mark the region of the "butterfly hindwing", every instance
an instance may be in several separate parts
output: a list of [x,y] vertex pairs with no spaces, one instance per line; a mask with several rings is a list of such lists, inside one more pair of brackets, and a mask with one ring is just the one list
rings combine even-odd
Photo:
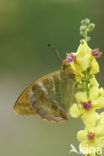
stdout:
[[30,89],[30,100],[32,104],[34,109],[36,110],[37,114],[39,114],[42,118],[58,122],[59,121],[68,119],[69,110],[70,106],[72,103],[72,94],[73,90],[74,82],[71,76],[67,73],[64,73],[66,72],[60,70],[42,80],[43,81],[40,81]]
[[20,96],[15,104],[14,109],[16,112],[23,115],[38,114],[42,117],[40,118],[46,119],[50,121],[56,121],[56,122],[68,119],[68,114],[70,106],[72,103],[72,96],[73,88],[75,83],[73,77],[69,72],[65,72],[65,71],[60,70],[55,72],[54,72],[47,75],[36,81],[25,90]]

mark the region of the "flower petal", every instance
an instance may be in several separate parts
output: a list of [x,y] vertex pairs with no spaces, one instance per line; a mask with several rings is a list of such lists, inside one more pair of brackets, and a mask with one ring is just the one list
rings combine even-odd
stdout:
[[104,137],[104,125],[100,125],[96,127],[95,128],[95,133],[97,137]]
[[74,72],[78,80],[79,79],[80,80],[82,76],[81,71],[80,65],[75,62],[71,62],[71,64],[70,62],[71,68]]
[[91,86],[90,93],[90,99],[91,101],[95,100],[98,96],[99,92],[99,88],[97,86],[93,86],[92,88]]
[[96,79],[94,75],[90,80],[90,82],[91,84],[96,86],[99,87],[99,84]]
[[100,109],[100,108],[104,108],[104,97],[99,97],[94,101],[93,102],[93,108]]
[[100,125],[104,125],[104,113],[103,111],[100,115],[98,124]]
[[[78,104],[75,103],[71,106],[70,111],[70,115],[75,118],[79,117],[81,114],[83,109],[79,106],[78,108]],[[80,108],[79,109],[79,107],[80,107]]]
[[84,141],[87,137],[87,131],[85,130],[80,130],[79,132],[78,130],[77,137],[78,141],[80,142]]
[[99,96],[104,96],[104,89],[101,87],[99,90]]
[[90,72],[94,74],[98,73],[99,71],[99,66],[95,58],[93,56],[93,58],[90,64]]
[[86,111],[81,117],[81,118],[86,126],[87,128],[94,127],[96,124],[99,118],[99,114],[97,113],[93,110],[88,110],[90,111]]
[[92,58],[91,50],[88,46],[86,41],[84,39],[84,43],[82,45],[81,43],[79,47],[78,47],[76,59],[76,63],[78,63],[79,64],[82,71],[86,70],[89,66],[90,62]]
[[80,91],[75,94],[75,98],[77,99],[78,103],[83,102],[87,102],[88,100],[87,99],[86,92],[82,92]]

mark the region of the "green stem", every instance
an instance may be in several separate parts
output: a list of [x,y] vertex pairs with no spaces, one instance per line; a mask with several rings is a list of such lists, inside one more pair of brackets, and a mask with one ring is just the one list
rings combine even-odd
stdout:
[[89,97],[89,91],[88,82],[87,71],[86,72],[86,93],[88,99]]
[[89,97],[89,90],[88,85],[88,81],[86,81],[86,93],[88,99]]

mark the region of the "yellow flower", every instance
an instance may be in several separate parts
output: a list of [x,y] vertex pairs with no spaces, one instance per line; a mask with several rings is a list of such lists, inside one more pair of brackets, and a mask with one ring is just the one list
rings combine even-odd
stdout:
[[77,75],[81,76],[81,74],[82,72],[88,70],[86,69],[90,68],[90,72],[93,74],[97,74],[95,73],[99,72],[99,66],[96,60],[94,55],[92,54],[92,50],[88,47],[87,43],[84,39],[83,41],[83,45],[82,43],[80,44],[76,53],[74,53],[68,54],[67,52],[67,57],[65,61],[65,62],[70,63],[71,67],[74,71],[76,74]]
[[[98,112],[97,114],[95,110],[98,109],[103,108],[104,106],[104,91],[101,87],[101,89],[98,88],[97,82],[96,85],[95,85],[90,88],[90,92],[89,99],[87,97],[86,92],[81,92],[81,91],[77,93],[76,93],[75,97],[77,101],[77,103],[74,103],[70,109],[70,113],[72,117],[77,118],[77,117],[81,117],[83,121],[87,127],[94,126],[95,126],[97,121],[99,118]],[[94,78],[93,81],[95,81]]]
[[86,41],[84,41],[83,45],[82,42],[78,48],[76,55],[76,65],[77,63],[80,67],[82,72],[83,71],[87,70],[87,68],[88,68],[92,58],[91,50],[88,46]]
[[80,151],[84,154],[90,154],[94,155],[96,153],[100,150],[101,150],[103,145],[102,144],[104,141],[104,125],[98,125],[100,126],[96,126],[96,127],[83,130],[80,130],[77,135],[77,138],[80,143]]

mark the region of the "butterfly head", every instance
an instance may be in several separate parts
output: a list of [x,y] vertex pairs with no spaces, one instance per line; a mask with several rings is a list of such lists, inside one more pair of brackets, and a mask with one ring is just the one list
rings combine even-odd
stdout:
[[63,60],[62,68],[61,68],[63,71],[71,74],[71,72],[74,76],[75,74],[73,70],[72,71],[71,65],[67,63],[64,61]]

